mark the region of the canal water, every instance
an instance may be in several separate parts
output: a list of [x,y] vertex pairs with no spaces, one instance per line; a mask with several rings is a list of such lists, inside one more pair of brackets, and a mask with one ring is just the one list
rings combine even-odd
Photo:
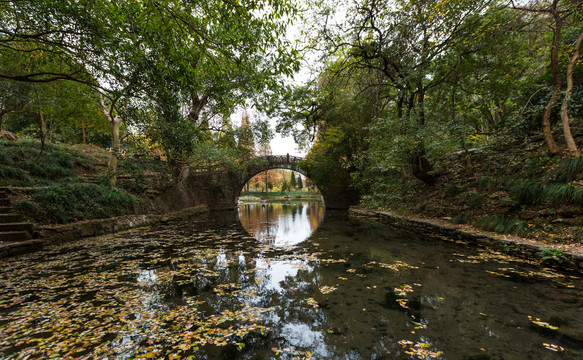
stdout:
[[316,201],[240,205],[238,212],[211,213],[209,217],[184,220],[66,244],[47,251],[0,261],[0,358],[14,359],[184,359],[538,359],[583,359],[583,280],[576,274],[562,273],[511,257],[507,253],[478,249],[460,242],[435,239],[398,230],[367,220],[327,211]]

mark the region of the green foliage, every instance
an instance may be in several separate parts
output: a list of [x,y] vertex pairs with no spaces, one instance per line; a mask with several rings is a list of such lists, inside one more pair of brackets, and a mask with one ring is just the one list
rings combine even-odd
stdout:
[[549,182],[554,183],[567,183],[577,178],[579,174],[583,173],[583,156],[578,156],[576,157],[569,157],[562,160],[559,164],[557,169],[551,175]]
[[528,182],[512,183],[510,185],[510,192],[512,197],[520,204],[531,205],[539,202],[543,199],[544,191],[543,186],[536,182],[532,181],[526,181]]
[[46,184],[48,180],[56,180],[76,176],[74,169],[76,165],[90,170],[93,166],[92,160],[86,155],[80,152],[66,147],[53,144],[46,144],[45,148],[41,157],[37,159],[40,152],[41,146],[39,141],[25,139],[18,142],[14,142],[0,141],[0,179],[3,183],[20,186],[30,186],[36,184]]
[[249,197],[250,198],[256,197],[257,198],[276,198],[281,197],[302,198],[309,197],[319,199],[321,195],[317,192],[299,191],[280,191],[276,192],[242,192],[240,198],[244,199]]
[[444,192],[449,196],[454,196],[462,193],[466,191],[467,190],[467,186],[466,184],[462,185],[458,185],[450,183],[446,183],[444,188]]
[[511,189],[511,195],[519,204],[528,205],[538,204],[544,201],[546,201],[553,205],[557,206],[570,204],[583,205],[583,187],[576,187],[572,185],[558,183],[544,186],[532,181],[518,183],[510,182],[509,185]]
[[38,219],[41,218],[42,211],[40,206],[36,203],[27,199],[26,199],[15,202],[15,209],[18,213],[23,214],[27,217],[34,219]]
[[291,190],[286,179],[283,179],[283,182],[281,187],[281,191],[284,192],[289,192],[287,191]]
[[570,204],[574,203],[575,188],[573,186],[565,184],[553,184],[544,188],[544,196],[551,204],[556,205],[561,205]]
[[520,236],[524,236],[527,232],[527,227],[524,221],[518,220],[511,220],[499,215],[494,215],[477,219],[474,223],[474,225],[483,230],[488,231],[504,234],[515,234]]
[[38,189],[32,196],[32,200],[37,206],[30,205],[30,201],[22,203],[18,206],[23,209],[34,209],[32,216],[37,220],[44,220],[48,219],[53,222],[60,223],[66,223],[88,219],[93,219],[104,218],[132,213],[135,203],[135,198],[126,192],[102,185],[73,183],[74,184],[55,185]]
[[485,190],[491,190],[495,184],[495,182],[491,177],[487,176],[482,176],[477,179],[477,185],[480,189]]
[[63,166],[58,162],[46,159],[50,161],[38,161],[31,159],[25,161],[25,167],[32,176],[45,179],[55,179],[74,175],[74,172],[72,168],[72,161],[69,165],[71,166]]
[[468,201],[468,204],[471,209],[476,209],[480,208],[483,204],[484,199],[487,195],[484,193],[470,192],[469,196],[471,196]]
[[469,224],[471,220],[471,218],[469,214],[462,214],[464,215],[459,215],[454,217],[451,219],[451,223],[456,224]]
[[32,178],[21,169],[6,165],[0,165],[0,178],[3,183],[9,181],[9,179],[15,179],[20,181],[25,184],[32,184]]
[[563,261],[563,252],[561,249],[557,248],[542,248],[542,255],[540,260],[543,262],[554,261],[560,263]]

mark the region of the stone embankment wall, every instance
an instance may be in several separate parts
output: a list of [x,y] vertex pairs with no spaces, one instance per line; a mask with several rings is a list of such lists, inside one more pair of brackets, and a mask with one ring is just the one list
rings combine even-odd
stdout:
[[96,236],[125,230],[136,227],[148,225],[161,222],[165,222],[202,214],[208,213],[209,209],[206,205],[200,205],[198,206],[189,208],[161,215],[152,214],[144,215],[128,215],[105,219],[83,221],[64,225],[42,226],[36,229],[35,237],[43,240],[44,244],[56,244],[80,239],[86,237]]
[[467,229],[455,225],[434,220],[403,216],[397,215],[393,213],[384,211],[375,211],[358,208],[351,208],[350,211],[353,215],[369,217],[398,228],[402,228],[415,231],[433,237],[442,237],[459,240],[479,246],[497,249],[504,251],[509,248],[512,249],[511,255],[517,256],[529,259],[542,259],[544,249],[552,248],[561,250],[561,257],[560,262],[557,261],[553,262],[553,266],[569,270],[573,270],[583,272],[583,249],[543,244],[526,239]]

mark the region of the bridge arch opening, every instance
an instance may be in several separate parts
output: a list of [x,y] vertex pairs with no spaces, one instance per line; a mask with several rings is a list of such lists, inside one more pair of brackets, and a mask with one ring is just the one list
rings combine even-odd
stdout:
[[237,197],[237,213],[239,221],[248,234],[263,243],[275,246],[286,246],[295,245],[308,239],[316,230],[323,220],[325,211],[323,196],[316,185],[309,178],[300,172],[284,168],[273,168],[257,172],[242,185]]
[[268,169],[254,172],[247,177],[242,185],[237,195],[237,201],[240,202],[279,200],[297,200],[324,201],[323,195],[315,184],[303,172],[282,167]]

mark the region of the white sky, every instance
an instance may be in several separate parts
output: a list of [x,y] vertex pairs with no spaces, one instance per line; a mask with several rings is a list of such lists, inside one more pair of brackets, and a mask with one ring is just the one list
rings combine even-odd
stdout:
[[[284,155],[288,154],[295,156],[305,156],[308,150],[300,150],[291,136],[283,137],[278,133],[276,133],[274,138],[270,143],[273,155]],[[314,65],[317,61],[317,57],[313,54],[307,58],[302,59],[300,71],[291,79],[288,79],[289,83],[298,85],[307,83],[310,77],[310,67]],[[300,24],[293,24],[288,27],[287,36],[291,42],[298,41],[305,41],[302,37]],[[232,124],[239,127],[241,123],[242,109],[237,109],[231,116]],[[254,109],[247,108],[252,121],[266,115],[256,113],[258,112]],[[277,119],[269,119],[271,126],[274,130],[277,123]],[[341,16],[345,14],[345,12],[341,12]],[[334,16],[335,20],[339,16]]]
[[[282,137],[280,134],[276,133],[274,139],[272,139],[270,143],[273,155],[284,155],[288,154],[294,156],[299,156],[303,157],[306,155],[306,151],[299,150],[294,140],[291,136],[287,137]],[[233,125],[237,127],[241,125],[242,109],[237,109],[231,116],[231,121]],[[247,108],[251,121],[255,121],[259,117],[265,115],[258,114],[256,110]],[[269,119],[270,125],[274,130],[277,122],[276,119]]]

